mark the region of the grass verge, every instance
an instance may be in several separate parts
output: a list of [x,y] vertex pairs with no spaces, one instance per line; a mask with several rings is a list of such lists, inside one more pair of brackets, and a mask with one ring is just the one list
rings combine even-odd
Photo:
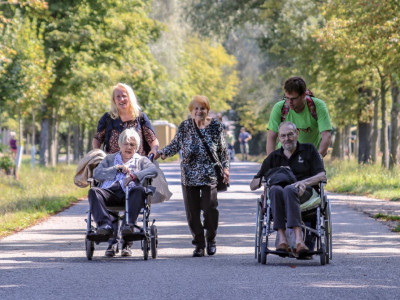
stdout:
[[394,215],[388,215],[379,213],[372,216],[376,219],[381,219],[385,221],[397,222],[397,226],[393,229],[393,231],[398,232],[400,232],[400,216]]
[[13,177],[7,176],[1,174],[0,187],[0,238],[28,227],[69,206],[79,198],[87,196],[87,189],[77,188],[73,182],[73,177],[76,169],[75,165],[68,166],[64,165],[60,165],[54,168],[44,168],[38,166],[32,170],[29,165],[24,163],[21,168],[19,174],[20,181],[16,181]]
[[393,201],[400,201],[400,167],[395,168],[392,170],[388,170],[378,165],[360,165],[355,161],[337,161],[326,161],[325,164],[328,179],[327,190],[340,193],[345,193],[370,196],[375,198],[392,200]]

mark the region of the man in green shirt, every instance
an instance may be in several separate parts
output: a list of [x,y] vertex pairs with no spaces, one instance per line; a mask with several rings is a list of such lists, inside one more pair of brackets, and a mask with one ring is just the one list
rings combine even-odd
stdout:
[[[284,83],[285,99],[280,101],[275,104],[271,112],[268,126],[267,143],[267,157],[276,147],[276,143],[278,135],[278,128],[283,119],[295,123],[299,131],[299,136],[298,141],[301,143],[310,143],[314,145],[322,156],[325,156],[331,141],[331,134],[332,126],[326,104],[320,99],[307,95],[306,82],[300,77],[291,77]],[[307,101],[306,97],[311,97]]]

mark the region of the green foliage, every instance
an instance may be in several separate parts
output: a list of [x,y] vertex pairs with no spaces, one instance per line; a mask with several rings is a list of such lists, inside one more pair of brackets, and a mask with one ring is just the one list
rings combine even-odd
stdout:
[[10,115],[18,114],[22,117],[29,116],[32,112],[38,108],[41,102],[47,94],[53,79],[52,72],[52,63],[45,58],[43,36],[44,26],[39,26],[36,19],[21,15],[19,10],[17,10],[12,21],[8,25],[4,32],[3,39],[6,44],[13,49],[12,55],[9,55],[7,63],[3,65],[4,67],[3,72],[0,72],[0,80],[2,84],[0,87],[0,100],[2,104],[7,103],[6,107]]
[[14,162],[13,162],[12,158],[7,155],[4,155],[0,157],[0,169],[2,170],[6,173],[8,173],[10,169],[14,166]]

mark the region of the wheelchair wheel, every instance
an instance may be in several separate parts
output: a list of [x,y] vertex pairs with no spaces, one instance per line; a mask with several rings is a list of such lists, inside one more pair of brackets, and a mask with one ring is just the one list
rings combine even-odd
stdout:
[[[259,201],[258,200],[257,207],[256,223],[255,242],[255,257],[258,261],[259,263],[261,260],[261,250],[262,230],[262,215],[261,202]],[[262,195],[261,197],[261,201],[262,201]]]
[[85,237],[85,241],[86,255],[88,260],[92,260],[93,255],[94,251],[94,242],[89,240],[86,238]]
[[332,259],[332,230],[331,211],[331,207],[329,199],[327,202],[326,215],[325,228],[325,232],[327,240],[327,250],[328,264],[330,259],[331,261]]
[[[321,265],[325,265],[327,261],[327,258],[326,245],[324,241],[321,242],[321,246],[320,250],[321,248],[320,261]],[[325,239],[325,237],[322,237],[322,239]]]
[[148,260],[149,248],[148,243],[148,239],[146,236],[143,240],[142,238],[142,248],[144,259],[144,260]]
[[158,237],[158,234],[156,225],[151,225],[150,232],[150,237],[151,255],[154,260],[157,256]]
[[267,243],[266,242],[262,242],[261,245],[261,255],[260,259],[262,264],[266,264],[267,260],[267,255],[265,251],[266,251],[266,247]]

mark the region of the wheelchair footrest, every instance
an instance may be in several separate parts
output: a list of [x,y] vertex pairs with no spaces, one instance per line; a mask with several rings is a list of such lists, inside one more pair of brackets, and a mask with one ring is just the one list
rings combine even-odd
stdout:
[[98,234],[94,232],[90,232],[86,234],[86,238],[90,241],[99,242],[106,242],[113,236],[111,235]]
[[134,233],[124,234],[122,237],[126,243],[127,242],[141,240],[145,239],[146,237],[145,233],[143,232],[132,232]]

